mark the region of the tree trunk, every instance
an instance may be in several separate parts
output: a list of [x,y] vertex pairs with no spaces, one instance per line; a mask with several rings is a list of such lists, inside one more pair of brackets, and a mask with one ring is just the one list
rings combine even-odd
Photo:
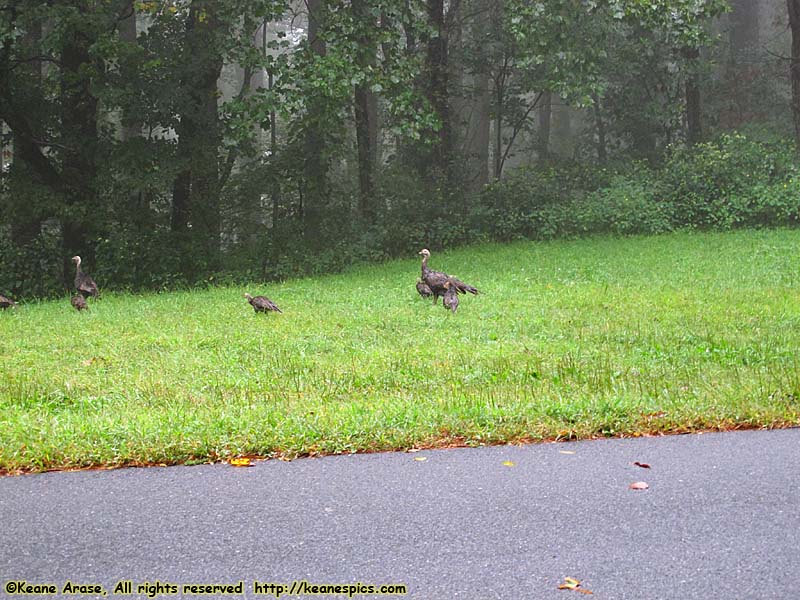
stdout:
[[596,94],[592,94],[593,104],[593,112],[597,137],[597,151],[598,163],[604,166],[607,162],[607,145],[605,123],[603,119],[601,103],[599,96]]
[[355,87],[354,95],[355,99],[355,116],[358,157],[359,184],[360,188],[359,201],[359,216],[369,223],[373,222],[375,215],[373,202],[374,192],[373,171],[374,157],[374,150],[370,133],[373,126],[370,121],[369,98],[370,93],[365,85],[360,84]]
[[[323,108],[320,100],[311,98],[309,102],[304,145],[304,186],[302,192],[302,202],[303,232],[306,243],[316,250],[323,245],[323,222],[328,202],[328,169],[325,146]],[[315,55],[322,56],[326,54],[325,41],[318,35],[324,20],[325,0],[308,0],[308,38],[311,50]]]
[[687,131],[687,142],[689,146],[693,146],[700,142],[702,137],[701,104],[701,98],[697,72],[697,60],[700,54],[698,48],[685,48],[681,51],[686,62],[687,70],[687,76],[685,84],[685,104]]
[[496,78],[494,83],[495,87],[495,137],[494,160],[494,179],[498,181],[502,173],[503,157],[502,139],[504,112],[505,80],[504,69]]
[[[470,0],[462,4],[463,24],[459,24],[460,19],[456,19],[448,44],[451,86],[457,92],[452,96],[451,115],[453,126],[453,141],[464,160],[464,166],[457,175],[464,177],[465,191],[476,195],[489,181],[490,112],[489,69],[487,53],[489,34],[489,20],[493,6],[491,0]],[[453,41],[454,33],[459,43]],[[459,137],[456,132],[463,132]]]
[[760,0],[731,0],[730,31],[731,48],[735,55],[753,48],[759,43],[759,8]]
[[479,190],[489,182],[490,112],[489,80],[487,72],[480,72],[475,75],[474,84],[474,90],[475,96],[469,124],[469,139],[468,154],[470,161],[474,168],[473,188]]
[[427,72],[428,76],[427,97],[434,111],[440,122],[440,127],[436,135],[430,155],[430,164],[434,169],[437,175],[448,177],[450,171],[449,166],[452,151],[449,100],[448,61],[448,43],[444,4],[444,0],[427,0],[429,25],[432,30],[427,46]]
[[[11,187],[8,199],[13,215],[11,223],[11,241],[19,247],[23,247],[34,241],[41,231],[42,217],[42,207],[33,205],[29,194],[16,192],[14,187],[17,182],[17,178],[11,178],[9,182]],[[38,46],[40,41],[42,29],[40,23],[28,30],[19,42],[24,56],[35,56],[39,54]],[[41,89],[42,81],[42,62],[38,60],[33,60],[18,67],[22,72],[36,87]],[[15,133],[12,137],[12,146],[15,151],[25,143],[22,137]],[[13,167],[15,171],[25,166],[23,160],[19,160]],[[0,151],[3,145],[0,141]],[[21,152],[18,158],[22,159]]]
[[221,232],[219,150],[222,139],[217,102],[217,83],[224,62],[215,42],[215,36],[220,25],[212,3],[195,0],[191,5],[186,25],[186,44],[183,64],[184,72],[180,84],[186,98],[177,128],[178,139],[177,158],[181,168],[173,183],[171,229],[179,234],[179,240],[190,241],[188,248],[183,242],[181,251],[191,253],[184,268],[193,272],[197,263],[210,270],[218,268]]
[[549,91],[544,91],[542,94],[540,110],[539,109],[538,154],[540,160],[546,160],[549,156],[550,133],[551,129],[552,103],[552,93]]
[[96,182],[97,176],[96,154],[98,149],[97,100],[91,93],[92,73],[101,71],[102,67],[92,56],[90,49],[94,42],[94,33],[79,21],[67,22],[68,32],[65,36],[66,42],[61,53],[61,75],[60,79],[61,111],[62,176],[67,188],[62,228],[64,251],[64,268],[65,284],[71,285],[74,270],[69,258],[79,253],[91,269],[94,259],[94,252],[88,243],[92,224],[89,219],[98,209]]
[[795,141],[798,151],[800,151],[800,0],[787,0],[789,17],[789,23],[792,36],[790,72],[790,76],[792,95],[792,111],[795,129]]
[[[129,198],[123,218],[130,219],[140,231],[152,229],[153,223],[150,202],[152,195],[150,191],[139,188],[129,190]],[[123,10],[123,14],[119,22],[119,38],[125,44],[132,46],[137,44],[137,24],[136,3],[131,1]],[[128,109],[123,111],[121,138],[124,143],[141,137],[143,125],[141,118],[138,112]],[[123,68],[121,75],[123,79],[133,78],[136,74],[126,72],[130,69]]]
[[[360,190],[358,211],[361,218],[367,223],[372,223],[375,218],[374,195],[374,172],[376,136],[377,127],[374,121],[376,117],[374,94],[370,90],[368,81],[363,81],[354,88],[354,106],[358,160],[359,184]],[[363,72],[375,63],[376,53],[375,43],[369,39],[369,33],[375,30],[375,19],[371,15],[368,3],[364,0],[352,0],[352,13],[359,33],[356,38],[359,48],[357,61],[359,69]]]

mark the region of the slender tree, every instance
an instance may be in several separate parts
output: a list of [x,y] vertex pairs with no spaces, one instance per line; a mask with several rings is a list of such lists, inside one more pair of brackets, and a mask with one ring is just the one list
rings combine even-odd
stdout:
[[[304,237],[309,245],[316,248],[320,248],[323,238],[323,222],[329,199],[328,166],[325,129],[328,124],[327,119],[326,100],[324,95],[313,95],[308,98],[304,126],[305,131],[303,165],[304,171],[302,204]],[[326,0],[308,0],[308,46],[312,55],[321,58],[326,56],[327,49],[324,34],[324,24],[326,16]],[[321,60],[315,64],[322,64]]]
[[792,39],[791,46],[790,69],[790,77],[792,97],[792,112],[795,129],[795,140],[798,150],[800,150],[800,0],[787,0],[789,19],[789,23]]
[[681,49],[683,56],[688,66],[685,84],[685,106],[687,133],[687,141],[688,145],[693,146],[702,140],[702,128],[701,95],[697,71],[697,65],[700,54],[699,49],[695,47]]
[[[430,31],[427,41],[426,68],[426,92],[428,100],[439,121],[439,126],[434,138],[430,153],[430,161],[423,162],[423,172],[430,173],[429,166],[438,174],[447,177],[450,173],[449,161],[453,151],[450,111],[450,100],[448,54],[448,23],[444,0],[427,0],[427,14]],[[455,2],[451,7],[452,11],[459,2]]]
[[373,222],[375,217],[374,196],[374,170],[377,140],[377,115],[375,94],[370,89],[369,71],[375,68],[377,50],[373,33],[376,27],[376,19],[366,0],[352,0],[351,4],[355,33],[355,41],[357,45],[356,57],[357,65],[361,75],[354,87],[354,111],[358,157],[359,189],[359,215],[367,223]]

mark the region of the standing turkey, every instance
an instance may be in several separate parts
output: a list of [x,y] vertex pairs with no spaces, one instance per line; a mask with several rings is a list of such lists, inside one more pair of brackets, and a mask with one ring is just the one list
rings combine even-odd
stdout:
[[436,304],[439,296],[444,296],[446,291],[445,284],[449,282],[451,286],[455,289],[455,293],[459,293],[463,294],[468,292],[476,295],[479,293],[478,289],[459,280],[443,272],[435,271],[430,269],[427,264],[430,254],[429,249],[423,249],[418,253],[423,256],[421,268],[422,280],[429,288],[432,292],[433,296],[433,303]]
[[264,296],[260,296],[252,297],[249,293],[245,293],[244,296],[252,306],[256,313],[261,312],[273,311],[275,312],[282,313],[279,307],[271,300]]
[[98,287],[94,280],[86,273],[82,272],[81,267],[81,260],[80,256],[74,256],[71,260],[76,266],[76,273],[74,281],[75,288],[80,295],[85,298],[89,296],[96,298],[99,296],[99,292]]
[[2,295],[0,295],[0,309],[14,308],[16,307],[16,303],[10,299]]
[[71,303],[74,308],[78,311],[88,309],[88,306],[86,300],[82,295],[79,294],[71,297]]
[[459,304],[459,300],[456,286],[452,280],[447,280],[444,285],[445,291],[443,297],[443,305],[445,309],[450,309],[454,313],[456,312]]

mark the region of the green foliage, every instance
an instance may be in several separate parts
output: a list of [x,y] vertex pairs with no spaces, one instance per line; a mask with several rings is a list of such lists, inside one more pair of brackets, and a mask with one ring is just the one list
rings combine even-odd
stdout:
[[17,299],[44,297],[63,292],[62,265],[60,258],[61,239],[59,234],[51,229],[45,229],[31,241],[23,245],[13,244],[7,236],[0,234],[0,292]]
[[[637,168],[618,172],[566,164],[526,167],[472,195],[463,194],[471,175],[457,172],[462,157],[454,150],[436,166],[449,177],[423,179],[403,166],[430,156],[427,135],[446,125],[424,97],[426,56],[433,33],[423,1],[385,0],[371,3],[325,2],[317,17],[318,51],[287,18],[290,5],[283,0],[134,2],[140,21],[131,33],[128,8],[114,3],[14,3],[14,10],[0,11],[0,118],[4,123],[4,142],[14,149],[11,171],[2,175],[0,230],[4,289],[21,296],[60,295],[70,279],[58,272],[71,254],[80,253],[104,289],[160,289],[248,279],[270,280],[340,270],[357,261],[380,261],[428,247],[446,248],[479,240],[540,239],[601,233],[658,233],[677,228],[725,228],[790,224],[797,222],[795,160],[786,147],[730,136],[691,150],[673,149],[663,169]],[[679,51],[707,43],[706,20],[724,8],[720,0],[620,0],[529,2],[515,0],[485,5],[499,10],[458,12],[459,3],[450,3],[447,17],[454,69],[463,63],[473,72],[458,82],[468,86],[476,73],[495,87],[487,92],[500,133],[496,157],[505,160],[516,133],[531,132],[535,115],[531,101],[546,89],[582,106],[599,99],[611,146],[640,157],[659,158],[666,143],[681,140],[681,89],[686,68]],[[352,129],[354,88],[369,89],[379,102],[374,195],[362,221]],[[247,85],[217,98],[219,71],[274,75],[272,89],[247,90]],[[281,34],[264,49],[254,45],[253,35],[264,22]],[[442,105],[457,113],[455,96],[467,103],[468,90],[451,90]],[[274,124],[278,132],[274,148],[266,133]],[[453,149],[467,141],[454,136]]]
[[796,194],[800,180],[796,155],[790,140],[757,141],[740,134],[727,134],[691,149],[676,146],[661,169],[640,164],[615,174],[605,170],[585,170],[577,177],[574,168],[521,170],[486,188],[475,213],[472,226],[494,239],[506,240],[520,238],[538,239],[599,233],[632,234],[658,234],[677,229],[688,228],[725,230],[742,227],[769,227],[795,225],[800,221],[800,195]]
[[523,239],[546,239],[562,236],[593,231],[593,227],[584,220],[576,219],[575,208],[581,204],[581,199],[585,193],[606,184],[610,174],[603,169],[594,169],[572,163],[555,166],[535,167],[517,170],[502,180],[490,185],[485,189],[471,215],[471,227],[490,239],[504,240]]
[[[781,140],[771,143],[755,142],[741,134],[723,134],[716,140],[702,144],[692,150],[678,149],[671,155],[661,172],[661,179],[676,210],[676,225],[693,227],[726,229],[748,225],[776,225],[787,224],[786,216],[791,214],[791,208],[773,213],[774,221],[766,220],[770,213],[758,207],[763,200],[760,195],[776,186],[789,185],[797,172],[796,156],[788,140]],[[769,191],[768,196],[775,198],[774,192]]]
[[676,209],[673,204],[665,200],[660,188],[661,182],[640,172],[633,175],[620,175],[614,178],[608,186],[586,195],[582,200],[574,205],[575,211],[571,214],[576,220],[579,233],[610,233],[619,235],[642,234],[660,234],[674,230],[675,213]]
[[180,255],[175,247],[174,239],[164,228],[156,228],[144,231],[137,228],[119,225],[112,228],[106,237],[99,239],[96,244],[96,265],[93,274],[98,282],[112,282],[115,289],[135,290],[146,289],[173,289],[186,285],[187,281],[181,273]]

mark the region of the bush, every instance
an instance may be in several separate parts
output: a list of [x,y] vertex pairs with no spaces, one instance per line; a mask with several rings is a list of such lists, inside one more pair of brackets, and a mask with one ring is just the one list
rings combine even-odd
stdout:
[[788,140],[754,140],[740,134],[728,134],[693,148],[675,148],[660,170],[637,164],[615,173],[605,169],[577,169],[573,166],[518,170],[503,180],[488,186],[472,212],[472,227],[490,238],[504,241],[520,238],[536,239],[600,233],[619,234],[658,234],[681,228],[719,229],[795,225],[800,219],[800,176],[792,143]]
[[[693,227],[705,229],[728,229],[753,223],[757,212],[756,190],[783,183],[790,179],[796,171],[794,151],[790,141],[760,142],[754,141],[740,134],[724,134],[714,141],[701,144],[693,149],[679,149],[675,150],[660,173],[663,186],[675,208],[675,225],[681,227]],[[780,225],[786,223],[781,219],[763,224]]]
[[646,170],[632,175],[620,175],[613,180],[610,186],[589,194],[583,199],[584,211],[579,215],[581,231],[585,233],[596,232],[625,235],[632,234],[659,234],[673,230],[675,206],[667,200],[660,181]]
[[588,192],[608,184],[610,173],[604,169],[595,169],[571,163],[541,167],[530,167],[518,169],[505,178],[486,187],[477,204],[471,211],[470,225],[473,230],[491,239],[503,241],[518,239],[545,239],[585,232],[574,218],[576,203]]
[[8,235],[0,235],[0,263],[3,267],[0,271],[0,293],[9,295],[16,299],[51,296],[64,293],[63,278],[63,264],[61,260],[61,237],[58,232],[45,226],[39,234],[29,243],[23,246],[14,245]]

